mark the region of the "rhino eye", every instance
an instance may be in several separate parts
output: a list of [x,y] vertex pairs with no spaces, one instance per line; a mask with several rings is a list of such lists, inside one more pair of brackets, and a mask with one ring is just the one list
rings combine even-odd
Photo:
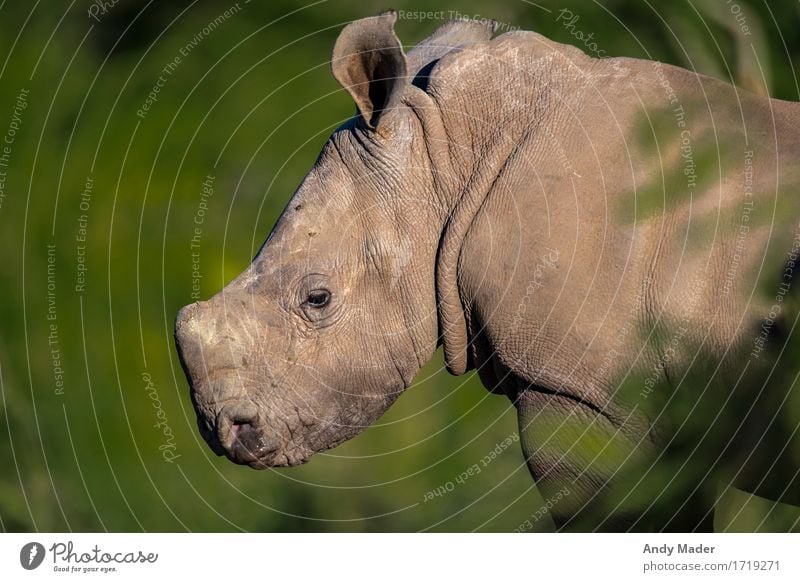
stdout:
[[307,297],[306,302],[310,307],[317,308],[321,308],[328,304],[330,300],[331,295],[329,291],[324,289],[317,289],[310,292]]

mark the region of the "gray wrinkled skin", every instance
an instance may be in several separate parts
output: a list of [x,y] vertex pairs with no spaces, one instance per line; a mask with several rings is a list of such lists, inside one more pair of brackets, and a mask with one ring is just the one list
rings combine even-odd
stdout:
[[[631,59],[596,59],[531,32],[511,32],[492,39],[494,27],[474,22],[450,22],[406,55],[393,30],[395,16],[392,12],[348,24],[333,49],[332,72],[357,103],[358,116],[334,132],[250,267],[210,300],[186,306],[177,316],[176,338],[203,436],[217,453],[256,468],[297,464],[358,434],[385,412],[441,343],[449,371],[459,375],[475,367],[487,389],[508,395],[519,411],[521,439],[528,466],[544,495],[566,488],[571,493],[551,510],[559,526],[589,514],[604,494],[614,509],[584,523],[584,528],[635,529],[639,517],[665,504],[662,528],[693,529],[711,509],[694,509],[689,523],[670,504],[690,498],[705,472],[673,498],[651,503],[672,484],[673,471],[654,470],[687,424],[675,402],[712,400],[715,415],[739,377],[773,299],[800,217],[798,179],[800,109],[797,104],[771,100],[679,68]],[[760,467],[729,477],[739,487],[752,491],[764,486]],[[797,480],[784,483],[772,498],[798,502]],[[756,208],[745,237],[739,237],[746,201]],[[765,350],[745,372],[761,369],[769,355]],[[756,397],[741,388],[735,402],[752,402]],[[692,371],[694,389],[681,381]],[[695,371],[697,359],[714,364]],[[755,391],[765,383],[759,375],[752,382]],[[705,456],[723,458],[721,446]],[[786,307],[783,319],[797,314]]]

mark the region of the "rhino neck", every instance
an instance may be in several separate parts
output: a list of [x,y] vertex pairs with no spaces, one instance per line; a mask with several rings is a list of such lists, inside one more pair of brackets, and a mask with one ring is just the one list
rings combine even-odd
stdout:
[[[446,128],[438,107],[426,93],[413,88],[404,101],[414,110],[422,125],[424,138],[432,168],[433,182],[441,211],[438,246],[435,270],[437,307],[439,324],[439,336],[443,347],[447,369],[451,374],[461,375],[473,367],[468,350],[469,341],[464,298],[459,286],[459,270],[464,242],[490,192],[497,187],[507,162],[526,140],[527,132],[515,132],[496,129],[491,135],[481,136],[479,141],[483,146],[468,160],[464,158],[463,148],[459,152]],[[464,172],[465,166],[472,171]]]
[[448,370],[455,375],[463,374],[474,365],[469,359],[468,342],[468,329],[465,313],[466,305],[459,283],[462,279],[459,274],[465,240],[488,197],[489,192],[494,188],[502,172],[502,167],[519,144],[500,138],[491,144],[483,161],[458,195],[442,231],[436,267],[437,299],[439,307],[440,328]]

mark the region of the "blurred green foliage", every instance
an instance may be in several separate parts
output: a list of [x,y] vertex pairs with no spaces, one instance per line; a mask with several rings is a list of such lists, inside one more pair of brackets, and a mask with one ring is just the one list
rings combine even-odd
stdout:
[[[544,502],[531,482],[517,442],[460,484],[455,480],[517,430],[511,403],[484,390],[474,376],[448,377],[438,356],[384,418],[358,438],[295,469],[255,472],[214,456],[200,439],[172,339],[173,314],[192,299],[192,242],[205,176],[214,176],[214,194],[204,215],[198,256],[202,298],[211,296],[248,264],[331,131],[353,113],[351,101],[330,76],[328,60],[337,33],[347,21],[379,12],[387,5],[361,2],[239,1],[237,14],[208,26],[236,2],[118,2],[102,12],[87,0],[75,3],[49,1],[0,4],[0,134],[11,124],[20,90],[30,91],[9,156],[0,216],[0,247],[4,250],[0,310],[0,530],[239,531],[513,530],[539,511]],[[449,2],[393,1],[397,10],[443,11],[497,19],[502,26],[536,30],[554,39],[586,47],[558,18],[560,9],[569,9],[606,54],[656,59],[697,69],[785,99],[798,100],[798,81],[791,64],[800,52],[799,10],[795,0],[738,2],[753,33],[745,38],[725,2],[649,3],[645,0]],[[785,527],[782,522],[771,525],[769,504],[726,498],[733,529]],[[401,19],[396,30],[409,46],[433,31],[442,20]],[[146,112],[142,109],[161,76],[159,91]],[[63,394],[55,384],[54,364],[63,374]],[[546,531],[553,525],[543,518],[531,529]],[[80,264],[85,266],[85,288],[78,290]],[[50,275],[47,245],[55,245]],[[178,458],[165,462],[165,449]],[[181,58],[168,74],[163,68]]]

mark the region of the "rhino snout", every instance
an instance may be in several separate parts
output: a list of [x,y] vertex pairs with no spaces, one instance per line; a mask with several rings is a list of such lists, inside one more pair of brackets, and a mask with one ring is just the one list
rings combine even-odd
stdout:
[[[191,385],[195,389],[208,382],[219,371],[228,369],[241,370],[246,367],[248,352],[247,332],[247,320],[232,304],[227,310],[224,303],[209,301],[190,304],[180,310],[175,321],[175,339],[182,366]],[[221,396],[232,397],[237,394],[227,394]]]

